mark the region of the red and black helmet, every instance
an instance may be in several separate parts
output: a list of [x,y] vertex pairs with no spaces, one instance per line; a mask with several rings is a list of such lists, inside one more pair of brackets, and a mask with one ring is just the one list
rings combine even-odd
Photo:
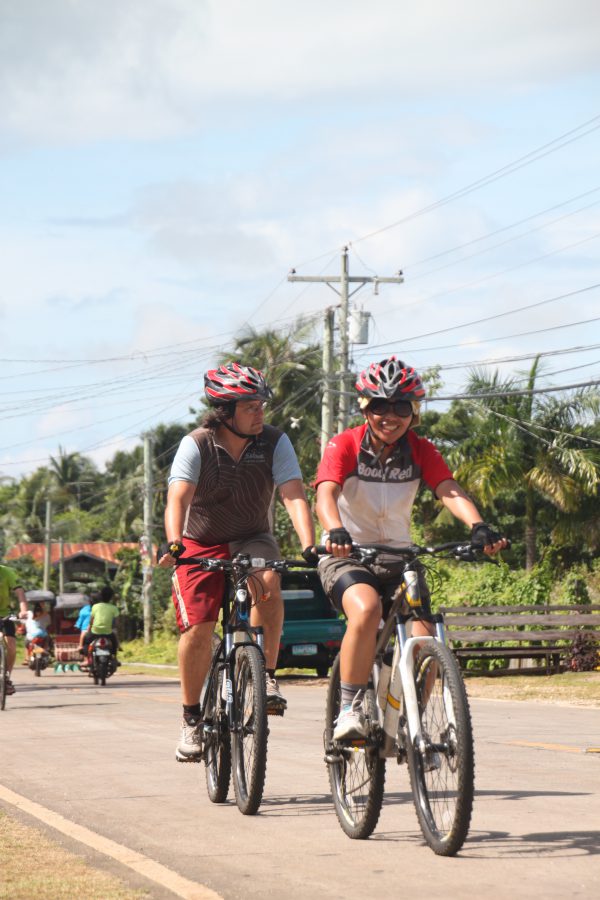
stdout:
[[390,400],[406,399],[419,403],[425,399],[426,394],[421,380],[415,369],[398,360],[394,355],[377,363],[373,363],[366,369],[361,372],[356,383],[356,388],[360,395],[359,405],[364,408],[372,399],[379,398]]
[[205,393],[210,405],[216,405],[248,399],[270,400],[274,394],[266,382],[263,374],[259,370],[233,362],[229,362],[215,369],[208,370],[204,377]]

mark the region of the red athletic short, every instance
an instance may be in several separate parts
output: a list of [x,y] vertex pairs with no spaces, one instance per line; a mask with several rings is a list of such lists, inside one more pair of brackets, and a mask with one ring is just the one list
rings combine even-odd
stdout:
[[[172,595],[179,629],[182,634],[194,625],[206,622],[217,622],[220,612],[225,584],[224,572],[207,572],[192,566],[176,566],[173,577]],[[230,559],[235,553],[242,552],[250,553],[251,557],[261,557],[267,559],[279,559],[280,553],[276,542],[271,534],[262,533],[245,540],[211,546],[205,545],[186,537],[182,540],[186,548],[181,558],[200,556],[222,559]]]

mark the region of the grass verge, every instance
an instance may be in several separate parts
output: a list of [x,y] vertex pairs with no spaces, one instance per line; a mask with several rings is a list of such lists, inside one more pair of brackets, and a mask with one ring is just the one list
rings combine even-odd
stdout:
[[95,868],[51,839],[37,828],[25,825],[19,820],[0,809],[0,857],[1,863],[0,900],[72,900],[78,896],[87,900],[143,900],[152,896],[145,891],[128,888],[119,878]]

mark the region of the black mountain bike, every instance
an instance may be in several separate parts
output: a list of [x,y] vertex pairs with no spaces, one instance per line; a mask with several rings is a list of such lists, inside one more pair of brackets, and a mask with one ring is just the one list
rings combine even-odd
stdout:
[[247,581],[253,577],[253,572],[271,570],[282,573],[291,568],[311,568],[304,560],[285,559],[269,561],[253,558],[246,554],[238,554],[231,560],[199,557],[179,558],[177,565],[196,566],[206,571],[223,571],[227,581],[222,606],[223,638],[213,635],[214,646],[212,659],[201,696],[202,739],[208,796],[213,803],[223,803],[227,799],[232,771],[235,797],[238,808],[245,815],[256,814],[262,800],[266,771],[268,727],[267,720],[268,713],[282,714],[282,708],[267,709],[265,665],[263,647],[263,628],[250,625],[251,596]]
[[[398,764],[407,763],[417,818],[426,843],[437,855],[452,856],[460,850],[468,834],[474,795],[474,749],[469,705],[459,665],[445,642],[443,615],[431,613],[428,599],[422,598],[420,584],[425,568],[419,557],[452,558],[468,562],[491,561],[469,543],[448,543],[435,547],[390,548],[382,545],[354,546],[352,556],[367,565],[383,554],[404,560],[403,582],[395,595],[378,635],[372,676],[363,704],[368,734],[364,740],[333,741],[333,731],[340,709],[340,658],[334,662],[328,688],[324,737],[325,755],[335,810],[342,829],[351,838],[362,839],[370,836],[377,824],[383,802],[386,758],[395,758]],[[435,637],[408,637],[407,624],[412,620],[426,621],[435,627]],[[401,613],[405,600],[410,613]]]

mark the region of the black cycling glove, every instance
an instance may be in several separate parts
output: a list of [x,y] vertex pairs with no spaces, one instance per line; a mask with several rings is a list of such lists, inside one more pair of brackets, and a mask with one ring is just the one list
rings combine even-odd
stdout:
[[161,544],[157,551],[157,563],[165,555],[170,554],[173,558],[178,559],[184,551],[185,547],[181,541],[174,541]]
[[314,544],[307,547],[303,550],[301,554],[303,558],[310,566],[317,567],[319,561],[319,557],[315,550]]
[[481,522],[473,524],[471,534],[471,543],[478,548],[482,548],[486,546],[494,544],[503,539],[503,535],[493,529],[485,523]]
[[335,528],[330,530],[329,534],[329,538],[332,544],[343,545],[347,544],[350,545],[352,544],[352,539],[350,535],[347,530],[343,527],[339,528]]

